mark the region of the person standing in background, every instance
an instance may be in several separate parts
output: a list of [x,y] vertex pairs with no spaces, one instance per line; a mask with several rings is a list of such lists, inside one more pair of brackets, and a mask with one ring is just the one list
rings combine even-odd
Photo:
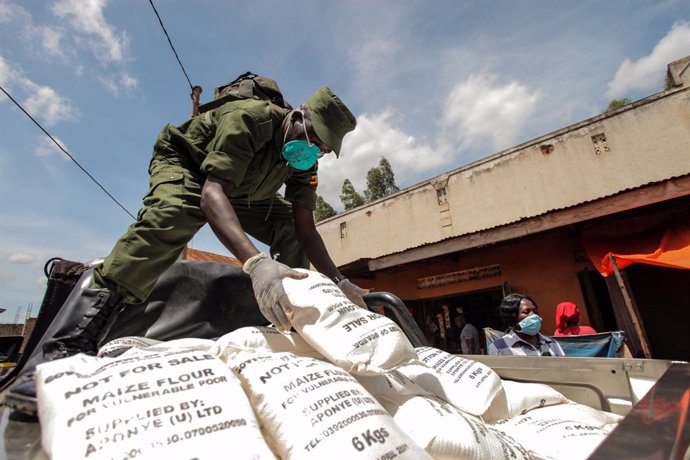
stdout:
[[554,336],[578,335],[597,334],[596,330],[589,326],[580,326],[579,323],[580,312],[576,304],[571,302],[562,302],[557,305],[556,318],[556,328]]
[[460,307],[456,308],[455,323],[458,330],[459,340],[459,351],[463,354],[481,354],[479,335],[479,330],[473,325],[466,322],[463,309]]

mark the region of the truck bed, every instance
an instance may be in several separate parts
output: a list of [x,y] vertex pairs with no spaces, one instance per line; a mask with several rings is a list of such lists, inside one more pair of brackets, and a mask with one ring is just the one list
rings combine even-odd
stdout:
[[[487,364],[503,379],[547,384],[575,402],[624,416],[621,422],[592,455],[591,459],[690,459],[690,363],[651,359],[504,356],[469,355],[465,357]],[[260,319],[248,279],[237,267],[219,266],[223,264],[178,262],[159,282],[148,304],[129,307],[116,324],[109,338],[134,335],[162,340],[171,340],[185,336],[207,338],[217,337],[245,325],[256,325]],[[47,458],[40,445],[40,425],[11,419],[9,411],[0,406],[0,460],[37,460]],[[399,299],[387,293],[374,293],[367,301],[368,307],[383,306],[387,314],[401,326],[414,346],[426,345],[426,339]],[[227,306],[227,298],[238,297],[238,292],[242,294],[243,300],[231,306]],[[45,324],[51,319],[41,318]]]

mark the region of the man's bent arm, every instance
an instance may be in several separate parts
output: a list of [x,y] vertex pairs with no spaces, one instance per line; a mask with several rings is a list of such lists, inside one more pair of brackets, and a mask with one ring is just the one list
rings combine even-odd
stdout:
[[201,193],[201,208],[215,235],[226,248],[243,263],[248,259],[260,252],[247,236],[242,227],[238,217],[228,197],[229,193],[234,186],[231,182],[209,175],[204,183]]
[[320,235],[316,229],[313,215],[313,211],[307,208],[294,203],[292,204],[296,236],[300,244],[310,261],[317,271],[331,278],[341,275],[330,256]]
[[474,340],[474,338],[473,337],[469,337],[464,339],[465,343],[467,349],[470,350],[470,353],[473,353],[475,349]]

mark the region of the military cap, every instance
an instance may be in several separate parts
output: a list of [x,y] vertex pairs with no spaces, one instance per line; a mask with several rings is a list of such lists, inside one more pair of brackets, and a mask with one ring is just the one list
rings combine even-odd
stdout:
[[338,157],[339,155],[343,137],[355,128],[356,124],[356,120],[354,116],[341,100],[328,87],[322,86],[311,95],[305,102],[309,107],[311,114],[311,123],[317,136],[333,150]]

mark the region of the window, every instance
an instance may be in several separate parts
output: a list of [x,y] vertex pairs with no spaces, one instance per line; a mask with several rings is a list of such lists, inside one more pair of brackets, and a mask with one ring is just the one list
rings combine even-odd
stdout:
[[610,152],[610,148],[609,148],[605,134],[601,133],[594,136],[592,136],[592,140],[595,154],[599,155]]

